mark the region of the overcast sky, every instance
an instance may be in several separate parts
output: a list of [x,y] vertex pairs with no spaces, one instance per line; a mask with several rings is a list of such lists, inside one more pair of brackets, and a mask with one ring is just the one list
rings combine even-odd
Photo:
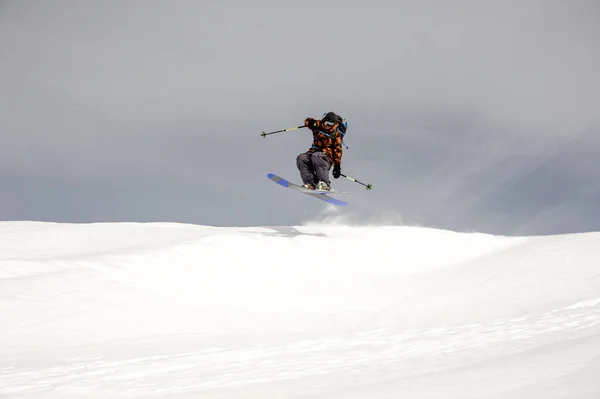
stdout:
[[307,116],[319,117],[326,111],[335,111],[350,121],[341,172],[374,186],[371,192],[345,179],[333,180],[335,189],[354,192],[349,206],[332,215],[350,223],[393,223],[502,234],[541,234],[600,230],[600,22],[599,1],[514,0],[430,1],[240,1],[4,0],[0,6],[0,220],[40,220],[61,222],[166,221],[228,226],[297,224],[326,217],[322,202],[281,188],[265,178],[270,171],[300,183],[294,159],[312,143],[309,131],[301,130],[260,138],[260,132],[301,125]]

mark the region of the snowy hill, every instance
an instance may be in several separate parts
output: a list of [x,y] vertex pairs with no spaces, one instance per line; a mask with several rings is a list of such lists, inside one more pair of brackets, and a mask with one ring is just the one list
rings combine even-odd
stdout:
[[466,398],[593,399],[600,395],[600,233],[534,237],[504,237],[405,227],[313,225],[290,227],[230,228],[158,223],[59,224],[30,222],[6,222],[0,224],[0,398],[370,398]]

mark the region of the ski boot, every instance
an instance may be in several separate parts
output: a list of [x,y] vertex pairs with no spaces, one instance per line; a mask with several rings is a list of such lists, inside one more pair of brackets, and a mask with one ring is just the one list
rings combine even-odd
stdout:
[[319,181],[319,182],[317,185],[316,189],[320,191],[329,191],[331,190],[330,186],[326,183],[322,181]]

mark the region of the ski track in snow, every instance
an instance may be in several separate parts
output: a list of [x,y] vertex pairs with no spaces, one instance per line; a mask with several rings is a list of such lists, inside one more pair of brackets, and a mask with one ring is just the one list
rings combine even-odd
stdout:
[[[493,321],[488,323],[410,331],[376,330],[341,338],[311,341],[301,341],[272,347],[224,348],[161,356],[152,356],[115,361],[92,358],[66,365],[42,369],[21,370],[13,368],[0,369],[5,393],[59,389],[63,386],[72,389],[105,391],[108,386],[120,394],[131,389],[138,395],[176,393],[183,385],[186,391],[198,391],[225,388],[341,372],[356,385],[368,373],[368,381],[384,380],[398,374],[408,376],[434,372],[468,363],[471,351],[477,347],[485,348],[486,357],[504,356],[529,350],[554,342],[555,336],[560,336],[567,332],[579,332],[581,336],[600,333],[600,298],[535,317]],[[415,366],[410,360],[431,358],[424,369]],[[164,387],[164,380],[169,381],[169,388]]]

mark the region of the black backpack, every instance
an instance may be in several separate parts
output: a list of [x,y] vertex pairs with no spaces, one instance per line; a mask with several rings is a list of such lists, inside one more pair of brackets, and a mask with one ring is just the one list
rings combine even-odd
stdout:
[[339,124],[338,129],[342,135],[342,137],[344,137],[346,133],[347,127],[347,122],[344,118],[339,115],[335,114],[337,115],[338,123]]

